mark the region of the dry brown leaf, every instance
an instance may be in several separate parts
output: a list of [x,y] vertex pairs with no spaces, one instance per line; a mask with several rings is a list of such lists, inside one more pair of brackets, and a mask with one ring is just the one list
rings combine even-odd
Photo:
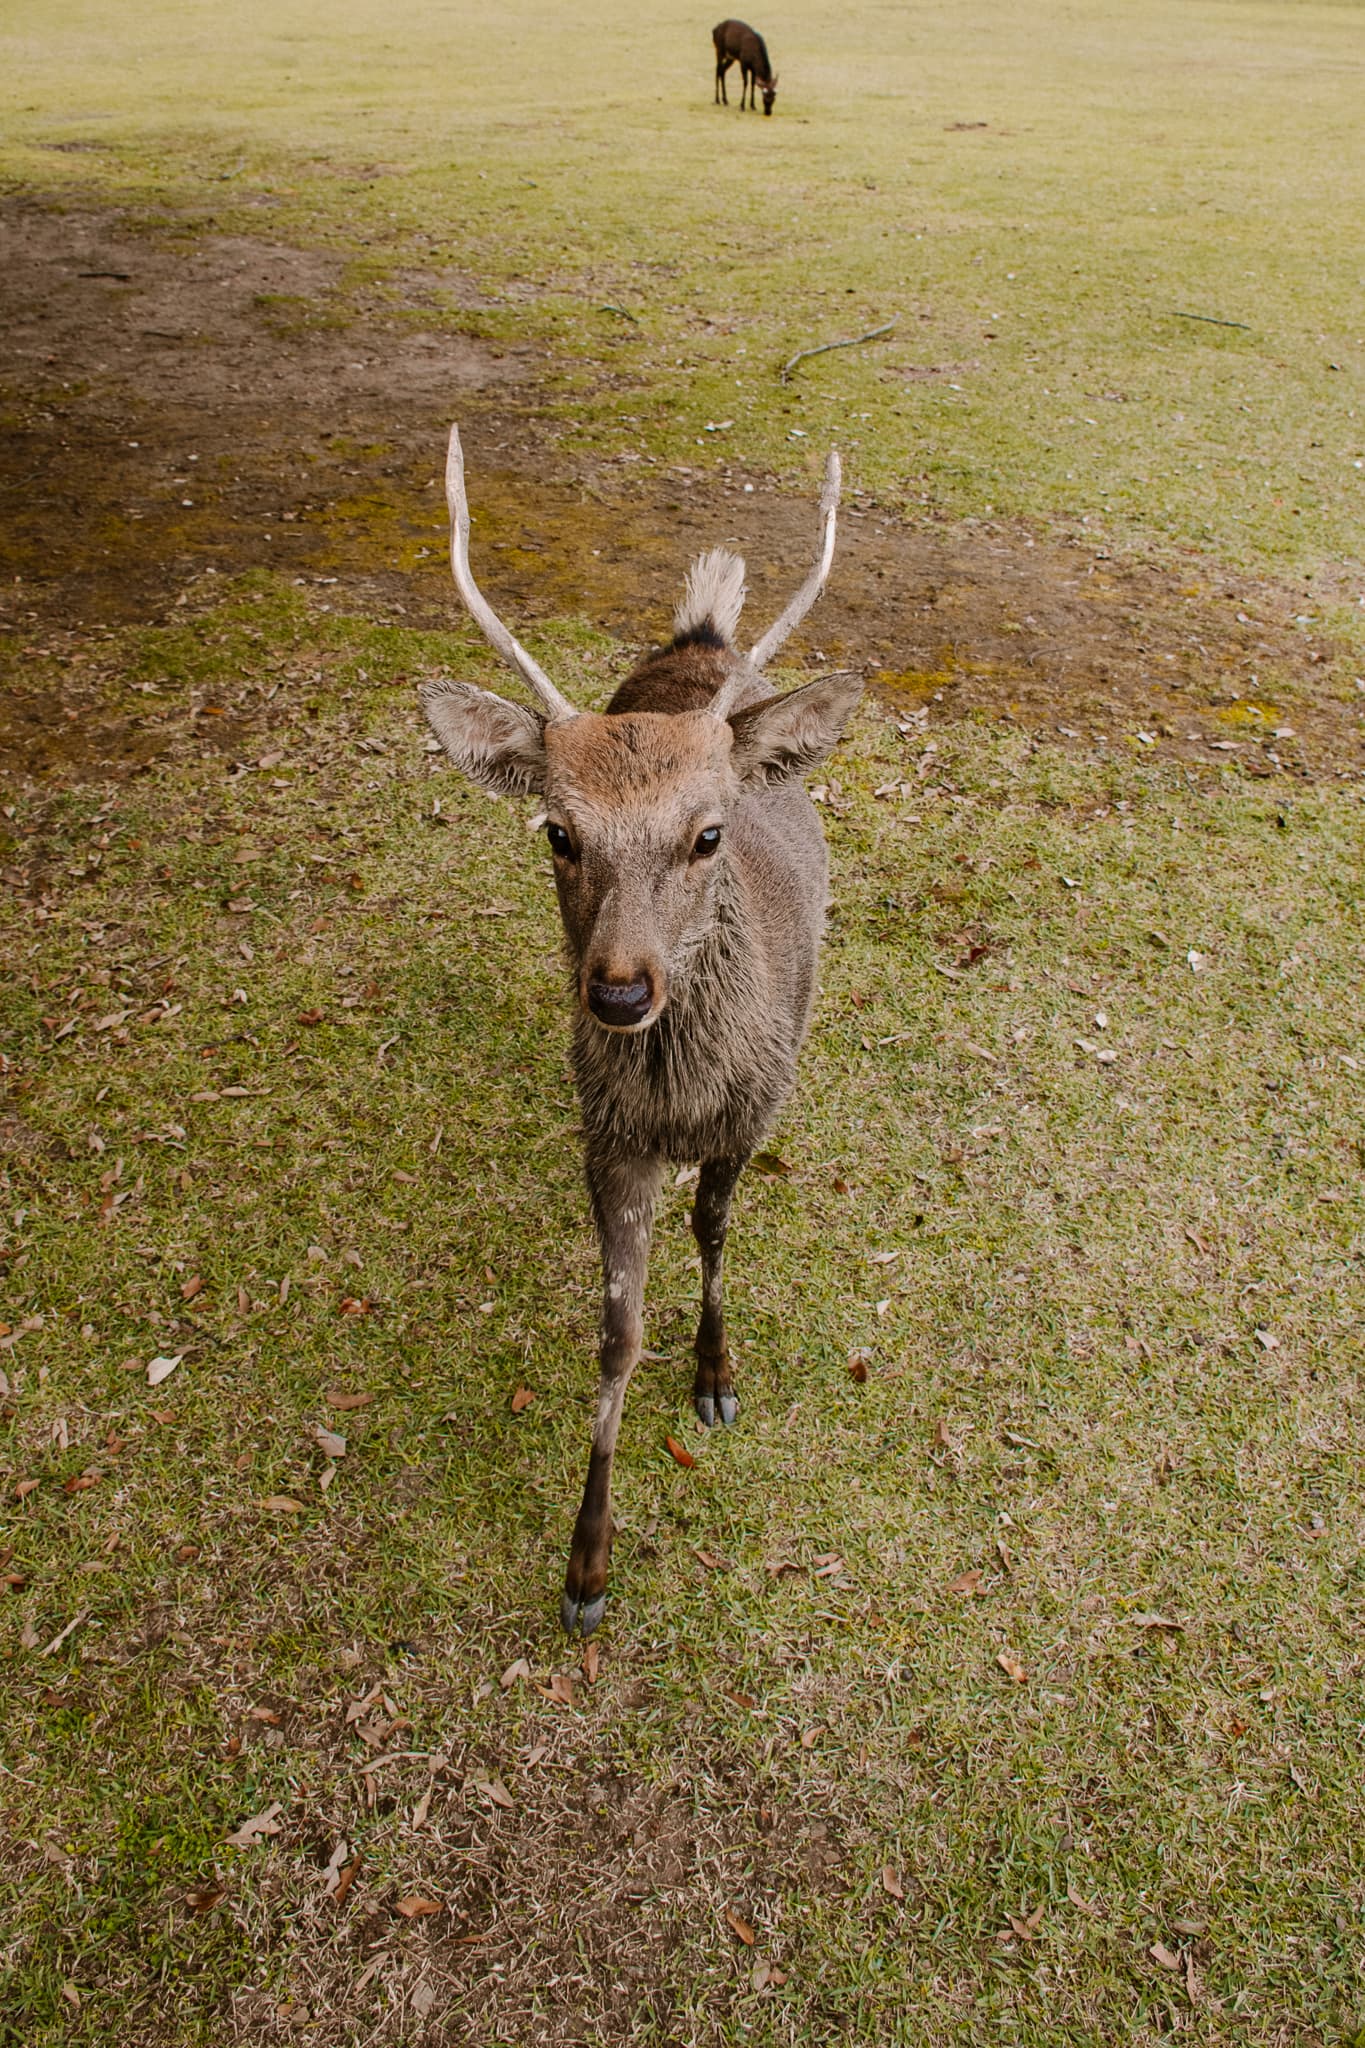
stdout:
[[14,1488],[15,1497],[21,1500],[38,1488],[41,1482],[36,1478],[27,1478],[18,1481]]
[[1154,1612],[1140,1612],[1127,1617],[1133,1626],[1146,1629],[1160,1629],[1183,1632],[1184,1624],[1176,1620]]
[[983,1574],[980,1568],[966,1570],[948,1584],[946,1589],[948,1593],[973,1595],[979,1592]]
[[368,1392],[348,1392],[334,1388],[328,1390],[326,1398],[329,1406],[341,1412],[349,1412],[364,1408],[374,1402],[375,1394]]
[[1068,1884],[1067,1891],[1067,1896],[1070,1902],[1080,1910],[1091,1916],[1096,1916],[1100,1912],[1097,1904],[1086,1900],[1073,1884]]
[[708,1570],[722,1570],[729,1569],[728,1561],[718,1554],[708,1550],[699,1548],[694,1553],[700,1563]]
[[148,1411],[152,1419],[162,1426],[169,1426],[176,1420],[176,1414],[174,1410],[162,1408],[156,1408]]
[[185,1902],[196,1915],[210,1912],[226,1895],[226,1887],[216,1886],[206,1886],[189,1892],[185,1895]]
[[182,1299],[187,1302],[194,1300],[203,1290],[206,1283],[201,1275],[196,1274],[184,1283],[181,1288]]
[[277,1711],[266,1706],[256,1706],[249,1709],[246,1718],[251,1721],[271,1726],[281,1726],[282,1717]]
[[339,1458],[345,1456],[347,1449],[347,1440],[338,1434],[320,1427],[315,1428],[314,1439],[320,1450],[330,1458]]
[[741,1942],[750,1947],[754,1946],[755,1934],[753,1926],[727,1906],[724,1915],[725,1921]]
[[1022,1684],[1026,1681],[1028,1674],[1026,1666],[1014,1653],[1008,1650],[1002,1650],[997,1657],[997,1662],[1014,1683]]
[[1181,1967],[1181,1961],[1179,1955],[1171,1951],[1165,1944],[1158,1940],[1151,1944],[1148,1952],[1161,1968],[1174,1972],[1179,1971]]
[[303,1504],[294,1498],[283,1495],[273,1495],[263,1499],[260,1504],[265,1511],[292,1514],[303,1512]]
[[538,1687],[541,1696],[556,1704],[570,1706],[574,1703],[574,1690],[571,1675],[564,1673],[553,1673],[550,1677],[548,1687]]
[[682,1445],[671,1436],[666,1434],[665,1441],[666,1448],[675,1461],[684,1468],[693,1468],[696,1463],[695,1457]]
[[254,1846],[260,1839],[280,1834],[281,1824],[277,1817],[283,1810],[281,1802],[274,1802],[270,1806],[241,1823],[237,1829],[225,1838],[226,1845],[248,1847]]
[[585,1648],[582,1661],[582,1670],[588,1684],[595,1684],[597,1680],[600,1660],[600,1648],[596,1642],[589,1642]]
[[826,1724],[817,1723],[803,1730],[800,1736],[800,1744],[803,1749],[809,1750],[815,1746],[822,1734],[826,1733]]
[[523,1386],[518,1386],[511,1397],[511,1411],[513,1415],[519,1415],[534,1401],[535,1397],[534,1391]]
[[499,1679],[500,1688],[505,1691],[520,1679],[529,1679],[531,1675],[531,1668],[525,1657],[519,1658],[505,1669]]
[[160,1384],[174,1372],[184,1356],[183,1353],[170,1356],[159,1356],[151,1360],[147,1367],[146,1376],[148,1385],[154,1387]]
[[892,1864],[888,1863],[881,1868],[881,1882],[884,1889],[891,1897],[903,1901],[905,1895],[900,1874]]
[[396,1911],[405,1918],[412,1919],[438,1914],[443,1910],[440,1903],[415,1894],[407,1896],[396,1903]]
[[745,1711],[753,1711],[758,1703],[753,1696],[737,1691],[726,1691],[724,1696],[734,1704]]
[[847,1362],[847,1369],[852,1380],[858,1384],[866,1384],[868,1379],[869,1361],[867,1352],[859,1350],[850,1353]]
[[103,1475],[95,1470],[89,1469],[81,1474],[68,1477],[63,1483],[63,1490],[68,1494],[73,1494],[90,1489],[99,1483]]
[[427,1820],[434,1791],[434,1783],[430,1783],[414,1808],[411,1817],[411,1826],[415,1829],[422,1827]]
[[827,1553],[817,1556],[814,1560],[816,1578],[830,1578],[840,1573],[845,1568],[845,1561],[842,1555],[837,1553]]

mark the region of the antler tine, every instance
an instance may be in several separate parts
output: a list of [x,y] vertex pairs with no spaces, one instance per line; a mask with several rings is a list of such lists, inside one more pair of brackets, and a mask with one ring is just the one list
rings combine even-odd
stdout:
[[576,717],[576,711],[493,611],[474,582],[468,560],[470,517],[465,485],[463,456],[458,427],[451,425],[446,472],[446,494],[451,523],[450,558],[455,585],[465,605],[487,639],[508,664],[518,669],[553,721]]
[[810,575],[780,616],[751,650],[750,661],[760,671],[804,617],[819,596],[827,579],[835,545],[836,517],[841,488],[841,462],[837,450],[831,450],[828,456],[820,502],[822,528],[820,553]]

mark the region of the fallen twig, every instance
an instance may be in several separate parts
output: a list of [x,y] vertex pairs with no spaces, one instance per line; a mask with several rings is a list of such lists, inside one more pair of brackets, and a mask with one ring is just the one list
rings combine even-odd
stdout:
[[1172,309],[1169,316],[1187,320],[1250,332],[1249,324],[1214,316],[1207,316]]
[[881,337],[893,331],[895,323],[890,322],[857,336],[833,341],[810,348],[798,351],[783,364],[779,372],[780,381],[785,384],[794,368],[803,360],[834,350],[863,344]]

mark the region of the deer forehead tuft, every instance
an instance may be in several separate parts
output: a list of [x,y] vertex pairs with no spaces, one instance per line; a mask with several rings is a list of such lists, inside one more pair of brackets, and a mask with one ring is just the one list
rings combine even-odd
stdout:
[[546,727],[547,795],[616,817],[642,808],[657,816],[672,808],[731,793],[736,783],[730,762],[732,735],[729,725],[702,712],[673,714],[639,713],[604,715],[583,714],[572,721]]

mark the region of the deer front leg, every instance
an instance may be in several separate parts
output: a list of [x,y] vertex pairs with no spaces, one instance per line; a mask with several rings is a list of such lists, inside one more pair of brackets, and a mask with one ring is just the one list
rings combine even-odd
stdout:
[[560,1614],[567,1633],[589,1635],[602,1620],[612,1539],[611,1472],[625,1393],[642,1347],[644,1287],[661,1162],[655,1155],[588,1156],[587,1177],[602,1254],[603,1301],[599,1391],[586,1484],[573,1535]]
[[702,1307],[695,1347],[697,1362],[693,1393],[695,1412],[706,1427],[713,1427],[717,1413],[727,1426],[736,1420],[739,1405],[733,1386],[723,1315],[723,1257],[732,1193],[746,1159],[725,1157],[703,1163],[692,1218],[692,1228],[700,1249],[702,1268]]

